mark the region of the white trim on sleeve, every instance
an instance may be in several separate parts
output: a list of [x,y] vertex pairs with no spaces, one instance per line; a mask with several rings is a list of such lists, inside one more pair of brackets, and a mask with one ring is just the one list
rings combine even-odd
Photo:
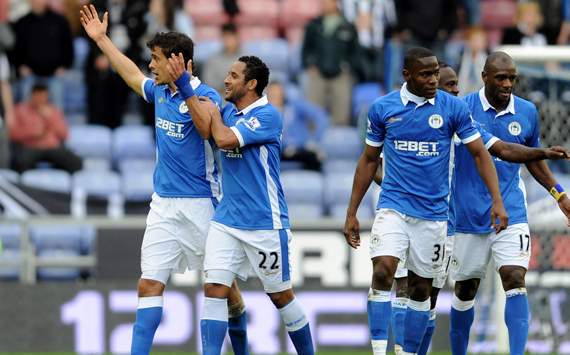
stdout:
[[375,142],[367,138],[365,141],[367,145],[374,147],[381,147],[383,144],[383,142]]
[[145,78],[141,83],[141,86],[142,96],[145,101],[150,103],[146,95],[145,89],[145,85],[147,81],[151,80],[153,80],[149,78]]
[[239,147],[243,147],[245,145],[243,137],[239,131],[239,129],[235,126],[229,127],[236,136],[239,142]]
[[488,151],[496,142],[500,141],[500,139],[496,137],[493,136],[485,145],[485,147]]
[[479,132],[477,132],[471,136],[468,137],[464,139],[461,139],[461,142],[464,144],[468,144],[472,142],[481,137],[481,136]]

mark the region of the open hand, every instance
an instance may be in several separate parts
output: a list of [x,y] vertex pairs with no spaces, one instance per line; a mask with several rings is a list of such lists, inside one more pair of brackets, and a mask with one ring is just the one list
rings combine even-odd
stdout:
[[87,34],[92,40],[96,41],[102,38],[106,35],[108,24],[108,12],[105,12],[103,16],[103,21],[101,22],[98,14],[95,7],[92,5],[84,5],[80,13],[80,19],[81,23]]
[[189,60],[185,66],[184,58],[181,52],[177,55],[172,53],[169,59],[168,57],[167,69],[171,77],[172,81],[179,79],[183,75],[184,71],[188,72],[191,78],[192,76],[192,60]]

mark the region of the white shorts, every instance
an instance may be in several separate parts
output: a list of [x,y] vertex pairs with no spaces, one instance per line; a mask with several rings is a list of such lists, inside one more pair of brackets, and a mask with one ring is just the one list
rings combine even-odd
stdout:
[[485,271],[492,255],[497,271],[503,266],[521,266],[528,270],[531,252],[531,242],[528,224],[522,222],[521,224],[508,225],[507,229],[497,234],[493,232],[486,234],[474,234],[456,233],[452,261],[450,266],[452,279],[456,281],[462,281],[475,278],[481,279],[485,277]]
[[[445,252],[443,264],[440,274],[433,278],[432,286],[440,289],[444,286],[448,276],[450,263],[453,250],[453,236],[448,236],[445,240]],[[405,267],[406,259],[401,259],[398,264],[398,266],[395,274],[395,278],[402,278],[407,277],[408,273],[408,269]]]
[[377,213],[372,228],[370,242],[370,257],[387,256],[393,256],[401,260],[405,259],[407,268],[423,278],[435,278],[441,271],[445,255],[445,241],[447,230],[447,221],[430,221],[408,216],[391,209],[380,209]]
[[164,198],[153,194],[141,249],[141,268],[143,273],[161,270],[170,270],[176,273],[184,273],[186,269],[197,270],[202,270],[206,240],[209,228],[215,209],[211,198]]
[[212,221],[206,244],[206,255],[204,267],[208,281],[208,270],[225,270],[233,273],[242,280],[246,280],[252,268],[261,281],[266,293],[276,293],[292,288],[290,277],[291,273],[289,253],[289,245],[292,235],[290,230],[246,230],[234,228]]

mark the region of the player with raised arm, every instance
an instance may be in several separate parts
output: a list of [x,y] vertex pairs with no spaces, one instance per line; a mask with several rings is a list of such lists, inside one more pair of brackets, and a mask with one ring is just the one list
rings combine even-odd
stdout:
[[298,354],[309,355],[314,354],[308,320],[300,304],[294,296],[290,277],[289,248],[291,237],[287,206],[280,181],[280,164],[282,124],[281,116],[262,93],[268,83],[269,69],[258,57],[244,56],[232,65],[225,80],[225,99],[229,102],[222,111],[223,119],[211,103],[211,133],[222,152],[223,188],[224,194],[212,221],[206,247],[205,270],[205,297],[201,322],[202,339],[204,354],[219,355],[227,327],[227,297],[236,276],[245,280],[252,267],[260,279],[266,292],[279,311]]
[[[118,50],[106,34],[108,23],[108,13],[104,13],[102,22],[94,6],[84,6],[80,13],[81,22],[87,34],[109,59],[113,67],[128,85],[148,102],[155,105],[155,123],[157,154],[157,161],[154,173],[154,190],[141,249],[141,264],[142,274],[138,284],[138,303],[136,319],[133,330],[131,354],[149,354],[154,334],[161,320],[165,286],[172,272],[185,272],[186,268],[202,270],[206,239],[210,222],[220,195],[218,176],[212,145],[209,140],[210,120],[211,112],[198,99],[196,95],[206,96],[220,107],[221,101],[219,94],[196,77],[192,77],[187,73],[176,80],[168,72],[168,58],[172,53],[188,59],[188,66],[190,70],[194,46],[192,40],[183,34],[172,32],[158,34],[146,44],[152,52],[149,68],[155,76],[154,81],[146,77],[132,61]],[[236,354],[247,354],[246,317],[239,289],[235,283],[229,299],[232,319],[230,335]]]
[[[520,144],[504,142],[484,130],[479,124],[475,122],[485,144],[491,155],[507,161],[521,163],[545,159],[563,159],[568,157],[568,152],[564,147],[541,148],[531,148]],[[428,325],[417,354],[422,355],[427,354],[435,328],[436,315],[435,308],[439,292],[446,282],[453,249],[453,237],[455,233],[455,214],[453,200],[450,198],[448,228],[447,233],[448,237],[445,244],[445,253],[444,268],[439,276],[434,279],[432,284],[430,318]],[[397,297],[392,305],[392,329],[396,337],[395,345],[400,348],[395,350],[397,354],[401,353],[401,342],[397,341],[403,337],[403,318],[407,301],[405,294],[407,286],[407,270],[400,261],[395,280]],[[457,75],[453,69],[445,63],[440,62],[440,68],[439,89],[447,92],[455,96],[459,94]],[[456,184],[452,163],[450,173],[452,177],[451,194],[462,192],[455,190]],[[396,306],[404,303],[403,313],[401,308]]]
[[378,166],[380,151],[383,146],[385,173],[377,212],[371,233],[370,250],[373,267],[373,277],[368,299],[368,316],[374,354],[385,354],[391,315],[390,292],[398,262],[407,255],[409,302],[405,317],[403,354],[414,354],[418,350],[429,319],[431,283],[433,278],[438,276],[443,264],[448,214],[449,174],[450,151],[453,135],[457,134],[475,158],[479,171],[494,199],[489,221],[497,231],[505,229],[508,219],[501,200],[496,173],[490,156],[483,144],[479,133],[472,123],[469,111],[465,103],[449,94],[437,90],[439,71],[438,60],[430,50],[423,48],[412,48],[405,54],[403,74],[406,81],[402,88],[376,100],[369,110],[366,146],[357,166],[344,231],[347,244],[356,249],[360,244],[359,225],[356,213],[359,205],[373,178]]
[[[509,335],[510,355],[520,355],[524,353],[528,332],[529,313],[525,277],[531,254],[531,243],[527,217],[524,184],[520,176],[520,165],[507,162],[505,157],[493,160],[498,172],[500,189],[507,210],[510,215],[509,225],[504,232],[497,234],[488,227],[486,217],[490,207],[490,200],[475,173],[473,161],[463,145],[456,148],[456,192],[452,196],[455,207],[456,231],[450,273],[456,282],[454,296],[452,301],[450,339],[454,355],[467,354],[470,328],[474,318],[474,300],[480,281],[485,275],[486,268],[492,257],[506,293],[505,320]],[[505,52],[494,52],[487,58],[482,75],[484,86],[481,90],[464,97],[476,121],[505,144],[516,143],[532,147],[540,147],[539,115],[534,104],[512,94],[517,75],[515,63]],[[533,177],[553,195],[562,211],[570,221],[570,202],[562,187],[558,184],[544,161],[530,161],[525,164]],[[560,151],[556,154],[563,154],[568,158],[567,151]],[[552,153],[545,151],[544,158]]]

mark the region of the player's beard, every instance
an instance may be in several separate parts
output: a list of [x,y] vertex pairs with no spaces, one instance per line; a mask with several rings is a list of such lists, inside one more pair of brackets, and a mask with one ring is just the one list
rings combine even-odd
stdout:
[[245,87],[242,87],[238,89],[235,88],[230,91],[226,97],[226,101],[236,104],[246,93],[247,92]]

